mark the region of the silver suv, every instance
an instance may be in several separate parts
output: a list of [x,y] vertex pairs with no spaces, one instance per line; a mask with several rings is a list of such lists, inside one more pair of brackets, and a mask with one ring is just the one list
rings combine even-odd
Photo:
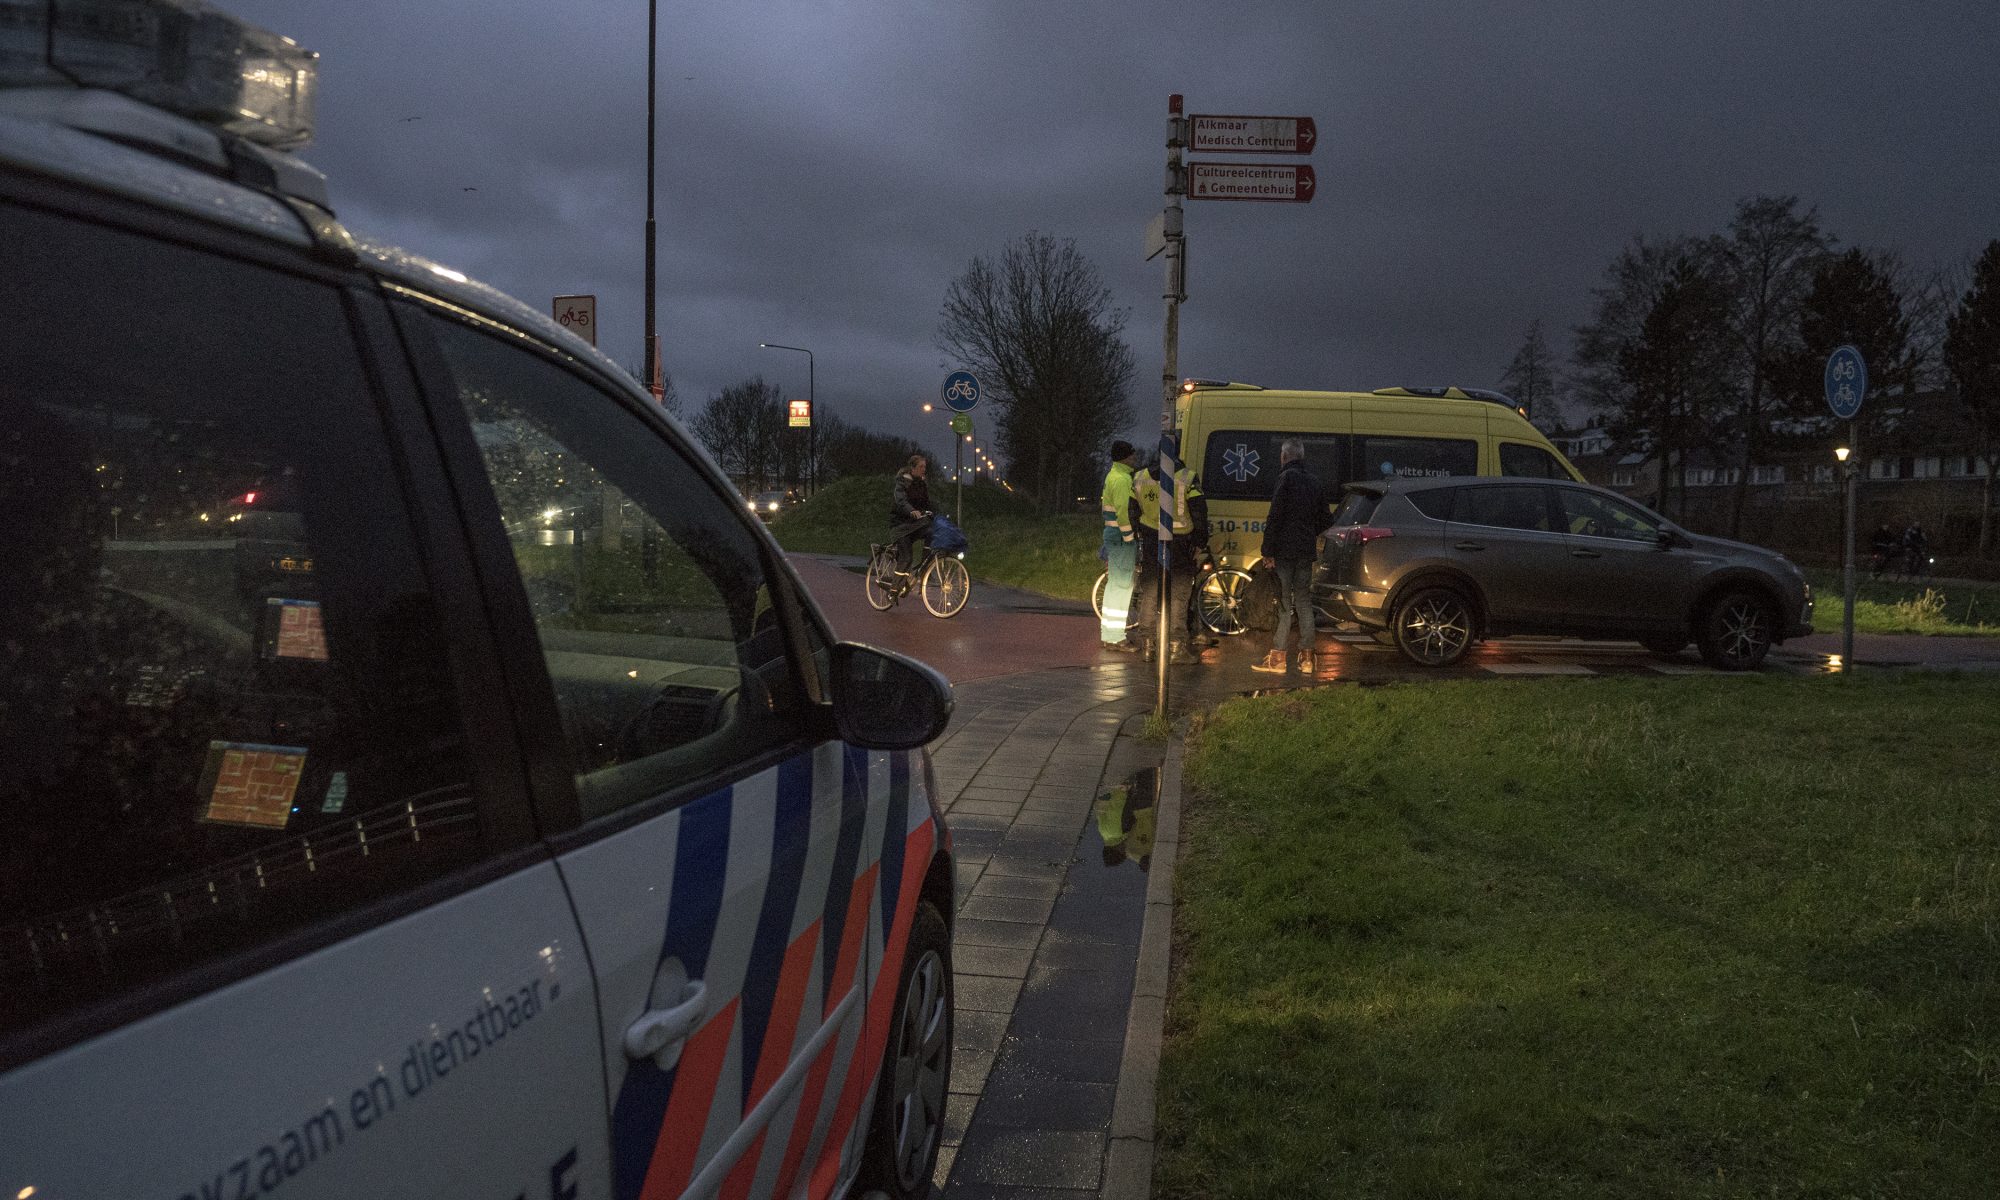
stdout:
[[1461,660],[1476,639],[1513,634],[1544,634],[1635,639],[1657,653],[1673,656],[1694,640],[1707,662],[1726,670],[1754,669],[1774,643],[1811,633],[1812,595],[1800,569],[1776,552],[1737,542],[1691,534],[1613,491],[1565,481],[1503,478],[1391,479],[1348,485],[1321,555],[1320,584],[1333,614],[1389,634],[1407,657],[1422,665],[1445,666]]

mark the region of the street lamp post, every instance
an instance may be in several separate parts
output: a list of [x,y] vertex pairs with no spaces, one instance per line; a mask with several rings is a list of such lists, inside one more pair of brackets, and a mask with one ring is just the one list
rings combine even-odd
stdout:
[[1849,444],[1835,449],[1836,458],[1842,465],[1844,477],[1844,496],[1843,609],[1842,670],[1851,671],[1854,665],[1854,619],[1856,595],[1856,540],[1858,461],[1852,457],[1854,448],[1854,423],[1849,424]]
[[771,348],[805,353],[808,357],[809,377],[808,407],[810,412],[808,427],[808,492],[816,494],[817,473],[816,442],[817,417],[814,378],[815,370],[813,353],[806,348],[769,343],[760,343],[760,348]]

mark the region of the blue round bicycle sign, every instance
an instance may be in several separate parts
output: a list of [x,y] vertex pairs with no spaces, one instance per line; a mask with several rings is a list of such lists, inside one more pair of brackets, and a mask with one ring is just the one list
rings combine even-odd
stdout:
[[968,412],[976,406],[979,398],[979,383],[974,375],[967,371],[960,370],[951,373],[945,378],[941,391],[942,402],[954,412]]
[[1862,354],[1853,345],[1843,345],[1835,350],[1827,359],[1824,375],[1825,396],[1833,414],[1842,419],[1851,419],[1859,412],[1867,390],[1867,369]]

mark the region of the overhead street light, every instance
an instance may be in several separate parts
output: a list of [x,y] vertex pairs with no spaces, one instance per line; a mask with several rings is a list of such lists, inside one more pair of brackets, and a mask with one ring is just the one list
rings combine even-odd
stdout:
[[816,441],[817,419],[814,377],[815,369],[813,353],[809,349],[793,346],[764,342],[759,342],[760,348],[778,349],[803,353],[808,356],[809,380],[808,408],[813,411],[808,426],[808,443],[807,486],[809,494],[816,494],[817,472]]

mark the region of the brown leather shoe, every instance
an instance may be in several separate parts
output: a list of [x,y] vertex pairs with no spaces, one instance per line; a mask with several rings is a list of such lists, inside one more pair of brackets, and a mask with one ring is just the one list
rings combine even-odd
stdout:
[[1270,650],[1262,660],[1252,665],[1252,670],[1267,673],[1286,673],[1289,669],[1289,657],[1285,652],[1277,650]]
[[1300,654],[1300,670],[1309,675],[1315,674],[1318,658],[1315,651],[1305,651]]

